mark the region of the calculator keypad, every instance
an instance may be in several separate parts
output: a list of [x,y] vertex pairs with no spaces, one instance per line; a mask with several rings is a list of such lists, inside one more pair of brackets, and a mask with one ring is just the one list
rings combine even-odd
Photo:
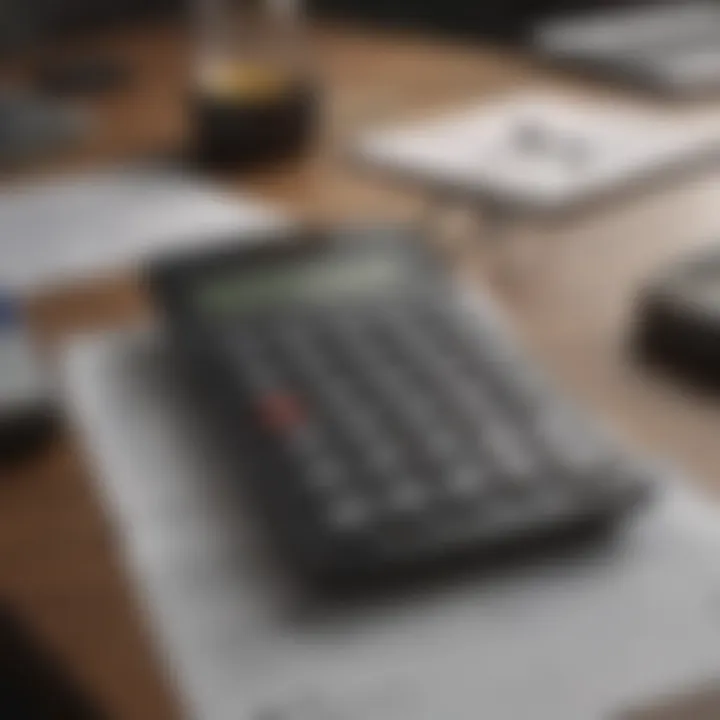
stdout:
[[607,465],[605,449],[573,426],[572,418],[535,391],[535,386],[512,381],[518,369],[504,348],[490,345],[499,338],[479,339],[451,313],[424,296],[384,306],[379,303],[338,308],[325,307],[288,313],[228,330],[229,346],[240,381],[262,427],[274,437],[278,451],[291,466],[290,480],[299,484],[321,526],[332,535],[398,539],[398,529],[410,536],[442,535],[470,527],[480,535],[557,512],[583,513],[587,487],[599,486],[598,471]]

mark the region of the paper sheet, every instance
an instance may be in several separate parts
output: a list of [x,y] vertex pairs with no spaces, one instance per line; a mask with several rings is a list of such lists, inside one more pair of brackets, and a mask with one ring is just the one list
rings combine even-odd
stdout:
[[22,294],[35,292],[68,283],[97,278],[138,264],[148,257],[163,252],[209,244],[233,235],[263,231],[277,227],[284,221],[280,212],[255,199],[224,196],[206,183],[175,171],[147,168],[128,168],[60,178],[38,184],[6,188],[0,195],[0,287]]
[[608,720],[625,707],[647,704],[652,698],[720,678],[720,512],[673,484],[610,545],[573,561],[549,561],[497,576],[472,576],[362,604],[321,608],[306,601],[271,554],[238,489],[241,471],[218,446],[176,370],[173,357],[157,334],[141,332],[89,339],[70,347],[63,363],[68,405],[84,439],[105,505],[122,543],[125,558],[159,646],[181,689],[189,717],[212,720]]
[[468,195],[470,199],[497,203],[515,212],[538,213],[566,210],[659,174],[711,158],[720,152],[720,118],[706,113],[680,116],[598,101],[579,101],[543,92],[514,95],[401,126],[369,130],[360,136],[353,150],[360,160],[408,180]]

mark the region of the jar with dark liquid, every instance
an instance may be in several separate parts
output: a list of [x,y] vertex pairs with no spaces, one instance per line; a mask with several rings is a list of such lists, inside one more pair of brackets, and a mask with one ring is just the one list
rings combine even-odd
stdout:
[[201,41],[192,87],[192,120],[195,154],[202,163],[223,168],[240,168],[299,156],[311,146],[318,123],[319,92],[313,78],[296,0],[198,0]]

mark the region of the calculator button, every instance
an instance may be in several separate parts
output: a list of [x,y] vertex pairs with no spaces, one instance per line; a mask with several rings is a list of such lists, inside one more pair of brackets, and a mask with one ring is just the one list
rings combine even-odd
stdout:
[[399,484],[390,490],[386,499],[386,504],[392,511],[396,511],[402,513],[413,513],[421,511],[427,506],[428,498],[427,493],[421,486],[410,483]]
[[403,401],[403,409],[409,420],[413,420],[430,424],[437,418],[435,410],[432,404],[424,397],[418,393],[408,393]]
[[364,530],[370,523],[372,516],[368,504],[360,498],[348,495],[334,500],[327,505],[326,518],[329,525],[333,530],[343,532]]
[[456,316],[439,308],[429,311],[437,316],[436,325],[442,332],[448,347],[452,348],[455,361],[480,378],[488,385],[492,385],[503,394],[503,400],[514,412],[526,415],[530,413],[539,405],[546,395],[545,389],[531,366],[521,361],[520,354],[508,337],[500,330],[490,326],[495,324],[490,317],[483,323],[480,317],[464,318]]
[[377,417],[372,408],[367,406],[365,398],[359,393],[338,383],[336,389],[327,394],[330,405],[336,409],[338,419],[342,419],[347,425],[359,435],[374,435],[377,429]]
[[382,443],[376,443],[366,448],[365,454],[363,460],[370,473],[379,481],[386,481],[391,480],[399,473],[403,471],[404,462],[402,457],[394,445],[383,440]]
[[558,466],[571,472],[586,472],[598,469],[607,458],[600,441],[590,437],[586,428],[577,426],[565,412],[545,412],[538,422],[538,430],[553,460]]
[[267,361],[259,357],[244,357],[241,355],[236,355],[234,359],[237,363],[243,382],[250,392],[256,393],[272,391],[278,385],[278,378],[277,373]]
[[484,430],[484,443],[486,450],[491,457],[498,470],[509,483],[526,485],[533,482],[540,470],[537,464],[522,443],[521,439],[514,435],[512,430],[497,426]]
[[347,480],[347,476],[340,466],[329,458],[325,456],[320,456],[307,464],[306,475],[306,482],[313,490],[328,491],[339,489],[345,486]]
[[534,505],[537,511],[544,515],[552,517],[561,516],[567,517],[578,511],[576,499],[565,487],[548,484],[543,493],[539,493],[534,499]]
[[[331,379],[327,378],[315,388],[316,395],[320,403],[334,421],[345,423],[351,422],[357,415],[357,404],[356,399],[348,390],[344,383]],[[360,424],[358,419],[355,424]]]
[[492,527],[494,532],[504,534],[519,530],[528,530],[528,524],[541,520],[541,509],[536,505],[514,501],[510,502],[505,499],[500,499],[495,501],[491,507],[486,508],[486,520]]
[[532,446],[530,436],[521,431],[505,414],[503,409],[485,395],[481,389],[464,388],[462,386],[454,390],[457,405],[466,422],[473,428],[475,440],[494,463],[498,471],[519,482],[530,480],[540,469],[540,459]]
[[278,354],[282,354],[291,368],[302,380],[309,387],[324,386],[327,382],[332,372],[327,355],[309,327],[304,326],[285,329],[275,336],[275,343],[278,349]]
[[232,354],[232,360],[236,364],[241,381],[251,395],[259,395],[265,393],[271,393],[283,385],[282,373],[267,352],[261,352],[256,348],[250,348],[246,345],[234,347]]
[[286,435],[284,439],[284,445],[296,456],[300,458],[311,458],[318,454],[323,446],[323,434],[315,424],[311,422],[305,422]]
[[445,491],[451,498],[463,500],[473,499],[477,497],[488,489],[488,484],[482,473],[478,468],[471,466],[462,466],[452,471],[444,478],[443,483]]
[[284,433],[291,431],[304,423],[306,419],[306,413],[303,405],[298,398],[289,393],[275,392],[263,396],[256,403],[256,411],[263,426],[272,431]]
[[436,426],[426,435],[425,446],[427,451],[432,459],[442,466],[452,463],[462,450],[460,443],[455,435],[445,427],[440,426]]

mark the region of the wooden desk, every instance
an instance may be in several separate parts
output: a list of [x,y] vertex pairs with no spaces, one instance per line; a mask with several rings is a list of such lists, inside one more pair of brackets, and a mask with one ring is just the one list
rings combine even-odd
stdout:
[[[720,191],[717,177],[706,173],[552,228],[529,229],[542,252],[532,279],[504,299],[531,347],[563,384],[611,419],[636,443],[669,456],[712,492],[720,492],[720,447],[717,440],[720,406],[700,397],[689,397],[674,388],[648,378],[626,358],[625,346],[632,296],[641,279],[674,254],[720,233]],[[0,594],[11,598],[80,677],[119,718],[159,720],[178,716],[171,685],[164,675],[117,554],[116,544],[93,492],[92,482],[68,437],[44,459],[0,483]],[[500,51],[448,45],[410,38],[384,37],[326,29],[314,35],[328,94],[326,124],[316,151],[307,160],[286,167],[223,180],[231,189],[244,187],[312,218],[404,218],[416,215],[420,204],[415,194],[353,172],[341,159],[341,147],[353,130],[373,121],[399,118],[535,83],[558,86],[560,81],[531,68],[527,61]],[[183,111],[185,74],[189,45],[183,31],[160,27],[95,40],[126,53],[138,73],[131,88],[96,103],[98,128],[84,147],[69,158],[36,169],[40,172],[82,168],[179,147],[186,132]],[[39,299],[32,309],[37,329],[51,348],[74,331],[122,325],[147,313],[147,305],[132,278],[119,278]],[[471,252],[463,266],[482,275],[482,258]],[[568,92],[587,92],[589,87],[563,82]]]

